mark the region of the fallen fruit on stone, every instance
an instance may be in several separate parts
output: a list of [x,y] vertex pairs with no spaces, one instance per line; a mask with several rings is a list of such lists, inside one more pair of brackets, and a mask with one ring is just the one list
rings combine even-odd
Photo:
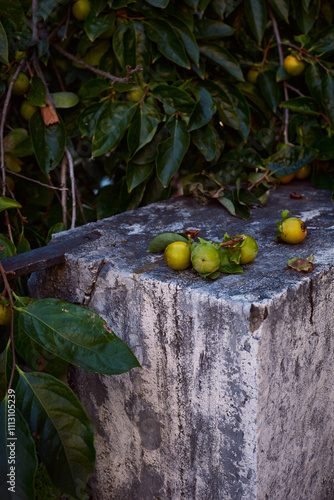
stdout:
[[276,237],[277,242],[280,239],[285,242],[289,244],[297,244],[302,242],[305,238],[307,234],[307,230],[306,225],[301,219],[297,218],[289,218],[288,213],[290,211],[286,210],[281,213],[283,219],[277,223],[276,223],[278,230]]
[[297,76],[299,75],[304,71],[305,67],[305,63],[296,57],[292,55],[288,55],[284,60],[283,65],[283,67],[286,73],[292,76]]
[[218,270],[220,266],[221,262],[221,256],[219,250],[211,243],[203,243],[205,242],[197,244],[191,254],[191,262],[195,270],[200,274],[210,274]]
[[300,180],[307,178],[311,173],[311,166],[312,165],[308,164],[299,169],[296,173],[296,178]]
[[258,253],[258,245],[256,241],[252,236],[248,235],[236,235],[239,236],[244,236],[245,240],[240,244],[241,253],[240,262],[241,265],[250,263],[251,262],[255,259]]
[[180,241],[176,241],[171,243],[165,248],[164,253],[164,257],[165,261],[169,267],[175,270],[182,270],[186,269],[190,266],[191,262],[191,254],[189,244],[185,242]]
[[7,325],[10,323],[11,319],[11,308],[8,302],[6,301],[2,301],[0,304],[0,325]]
[[295,178],[296,174],[294,173],[286,175],[285,176],[279,177],[279,181],[283,184],[287,184],[289,183]]

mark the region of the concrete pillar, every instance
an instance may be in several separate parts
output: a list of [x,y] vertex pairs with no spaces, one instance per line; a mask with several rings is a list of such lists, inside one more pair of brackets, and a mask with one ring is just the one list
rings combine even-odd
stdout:
[[[202,207],[191,198],[178,198],[112,217],[56,236],[60,238],[70,238],[79,232],[97,231],[101,238],[68,254],[66,264],[33,275],[30,281],[31,296],[38,297],[57,297],[89,307],[107,320],[109,327],[130,346],[143,367],[115,377],[86,373],[80,369],[71,370],[71,382],[92,420],[96,434],[97,464],[91,483],[94,500],[329,500],[334,498],[333,450],[334,446],[334,346],[333,342],[334,306],[334,220],[330,194],[296,182],[293,188],[305,194],[301,200],[290,199],[288,186],[272,192],[267,207],[254,209],[250,222],[231,217],[217,202]],[[222,241],[223,235],[250,234],[259,242],[259,254],[255,261],[245,267],[243,275],[224,275],[212,282],[203,279],[192,270],[174,271],[165,266],[162,255],[145,252],[153,237],[163,232],[181,232],[188,229],[199,229],[201,238]],[[275,244],[276,224],[283,209],[290,209],[290,215],[302,218],[308,226],[308,235],[301,245]],[[315,257],[315,270],[307,276],[283,269],[288,258],[307,257],[312,253]]]

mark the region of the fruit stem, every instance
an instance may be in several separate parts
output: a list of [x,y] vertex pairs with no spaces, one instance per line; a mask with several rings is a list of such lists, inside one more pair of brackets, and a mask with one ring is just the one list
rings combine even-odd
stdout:
[[224,247],[226,246],[230,246],[234,244],[235,243],[237,243],[244,240],[246,238],[244,237],[238,237],[240,238],[236,238],[223,243],[220,243],[220,246]]

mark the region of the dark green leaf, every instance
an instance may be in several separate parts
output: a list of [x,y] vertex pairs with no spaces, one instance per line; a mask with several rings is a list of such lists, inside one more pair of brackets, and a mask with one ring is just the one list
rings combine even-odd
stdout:
[[95,78],[83,83],[78,91],[79,98],[83,101],[87,100],[88,101],[97,97],[102,93],[109,89],[109,83],[102,79]]
[[1,79],[0,84],[0,97],[5,93],[6,89],[6,85]]
[[247,82],[238,82],[237,87],[241,92],[251,103],[255,104],[269,121],[271,114],[257,86],[254,85]]
[[248,137],[250,129],[250,111],[246,100],[237,87],[220,82],[216,82],[218,83],[214,86],[219,89],[216,99],[215,99],[219,115],[223,123],[239,131],[239,132],[244,140]]
[[200,0],[184,0],[184,3],[195,10],[197,10],[198,2]]
[[185,113],[191,113],[193,110],[196,104],[195,100],[185,91],[178,87],[171,85],[165,85],[161,84],[156,86],[153,90],[153,94],[155,97],[174,110]]
[[234,29],[230,26],[222,22],[209,19],[199,19],[195,22],[194,29],[194,34],[197,40],[205,39],[207,40],[218,39],[225,37],[230,36],[234,33]]
[[70,108],[76,106],[79,102],[79,98],[75,93],[71,92],[58,92],[56,93],[52,93],[51,96],[53,101],[56,108],[64,108],[62,109]]
[[10,19],[14,23],[17,28],[23,26],[21,25],[26,25],[27,22],[25,14],[20,2],[11,1],[5,0],[0,0],[0,12]]
[[[2,352],[0,354],[0,394],[1,402],[5,397],[7,392],[8,382],[10,375],[7,371],[11,370],[12,364],[12,356],[10,348],[11,342],[9,339],[6,346],[6,338],[2,330],[1,332],[2,337],[1,342],[1,348]],[[4,350],[2,350],[3,347],[2,342],[5,346]],[[8,324],[8,330],[10,327]],[[2,468],[0,465],[0,471]]]
[[329,51],[334,51],[334,25],[330,25],[318,33],[313,39],[310,46],[309,50],[319,53],[325,53]]
[[8,54],[8,41],[6,32],[0,20],[0,62],[6,65],[7,66],[9,65]]
[[276,73],[273,71],[264,71],[259,74],[257,81],[257,83],[261,91],[262,95],[269,106],[271,110],[275,112],[280,101],[280,88],[276,80]]
[[219,271],[222,273],[233,274],[243,273],[244,272],[241,266],[233,262],[227,262],[229,263],[224,263],[219,269]]
[[154,169],[154,162],[142,165],[137,164],[129,162],[127,166],[126,173],[126,179],[129,193],[136,187],[146,180],[150,176]]
[[41,0],[38,4],[36,9],[34,13],[34,21],[36,22],[43,19],[45,21],[56,7],[64,1],[62,0]]
[[332,75],[328,73],[322,78],[322,100],[323,108],[327,117],[328,117],[331,123],[333,130],[334,128],[334,79]]
[[28,500],[35,498],[34,483],[36,470],[38,465],[34,441],[30,434],[29,428],[20,411],[19,401],[15,401],[15,391],[10,388],[10,392],[0,404],[0,468],[2,472],[0,482],[0,497],[5,500],[15,499]]
[[219,45],[214,43],[208,43],[206,44],[201,44],[199,48],[200,48],[200,52],[212,61],[220,66],[228,73],[239,81],[244,81],[244,77],[238,62],[232,55],[232,54],[225,49]]
[[269,0],[270,5],[272,6],[277,15],[288,23],[289,21],[289,0]]
[[320,0],[313,0],[308,10],[305,9],[302,2],[299,0],[292,0],[292,3],[295,15],[296,20],[299,28],[305,34],[309,33],[317,18],[320,6]]
[[267,11],[266,4],[264,0],[245,0],[244,5],[247,22],[250,26],[251,29],[258,44],[262,44],[261,43],[264,33],[266,27],[267,19]]
[[118,374],[140,365],[129,348],[112,332],[108,331],[106,323],[101,317],[89,310],[60,300],[52,299],[44,299],[35,302],[25,307],[16,307],[17,314],[18,336],[21,330],[43,348],[68,362],[81,367],[88,371],[110,374]]
[[14,244],[7,238],[1,234],[0,235],[0,258],[1,260],[5,258],[10,257],[16,254],[16,248]]
[[201,128],[197,129],[191,133],[191,138],[193,142],[199,150],[203,155],[206,161],[210,161],[214,159],[216,154],[217,144],[216,132],[215,132],[214,128],[209,125],[206,125]]
[[318,105],[321,105],[321,88],[322,76],[320,68],[318,64],[309,65],[305,73],[305,80],[309,90],[312,97],[317,101]]
[[230,199],[224,195],[218,198],[218,200],[227,210],[231,215],[235,216],[236,214],[235,207],[231,199]]
[[47,175],[59,164],[63,156],[66,144],[67,137],[65,128],[62,122],[52,125],[46,126],[39,112],[35,112],[32,116],[29,122],[30,135],[35,155],[41,170]]
[[180,37],[185,47],[187,53],[191,60],[198,66],[199,64],[199,57],[200,55],[198,46],[194,35],[187,25],[182,21],[176,17],[172,16],[170,19],[171,24],[174,28]]
[[172,136],[158,146],[158,153],[156,161],[157,167],[157,174],[160,181],[166,188],[174,175],[178,170],[181,164],[183,158],[189,148],[190,136],[185,123],[183,120],[175,120],[174,130]]
[[231,150],[227,153],[223,155],[219,162],[236,162],[245,166],[257,168],[261,166],[262,162],[261,157],[254,150],[247,148],[248,149],[243,149]]
[[202,15],[203,15],[206,9],[210,3],[211,0],[199,0],[198,5],[198,9]]
[[94,435],[92,426],[87,415],[73,391],[64,383],[45,373],[25,373],[20,370],[20,377],[16,389],[17,404],[20,408],[23,416],[28,423],[31,433],[37,438],[39,455],[55,485],[76,498],[82,498],[89,477],[93,471],[95,462]]
[[204,88],[200,87],[196,89],[200,97],[191,115],[189,123],[189,131],[193,131],[209,123],[212,117],[216,111],[213,101],[209,92]]
[[113,40],[113,49],[116,56],[122,68],[124,68],[128,65],[133,68],[136,66],[135,35],[134,26],[134,22],[127,21],[119,25],[114,35]]
[[113,28],[115,25],[115,13],[113,12],[109,13],[105,15],[97,16],[93,9],[87,16],[85,21],[84,28],[87,35],[90,40],[93,41],[100,35]]
[[332,137],[324,137],[316,142],[315,146],[319,152],[318,157],[319,160],[325,161],[334,159],[334,136],[330,136]]
[[101,156],[109,150],[113,149],[118,145],[126,131],[136,110],[137,105],[130,102],[118,101],[114,101],[106,104],[101,111],[97,119],[95,127],[92,145],[92,156]]
[[47,40],[38,40],[37,43],[37,47],[38,57],[41,58],[48,52],[49,48],[49,44]]
[[53,234],[57,234],[66,230],[64,223],[56,223],[49,229],[48,234],[46,240],[46,244],[47,244],[51,241],[52,237]]
[[281,104],[282,107],[292,110],[292,111],[304,114],[319,115],[318,107],[316,102],[313,98],[307,97],[299,97],[295,98],[292,98],[287,101],[283,101]]
[[80,132],[82,137],[92,137],[94,132],[96,122],[101,113],[104,108],[104,105],[100,103],[93,104],[84,109],[84,111],[78,116],[77,121]]
[[308,164],[314,159],[315,155],[315,151],[311,150],[311,149],[298,146],[290,146],[285,148],[271,156],[268,159],[264,160],[268,167],[277,177],[281,177],[295,172],[304,166]]
[[146,0],[149,4],[155,7],[161,8],[165,8],[169,4],[169,0]]
[[189,241],[185,235],[180,233],[164,233],[155,237],[151,242],[147,251],[149,252],[164,251],[167,246],[171,243],[175,242],[176,241],[188,242]]
[[31,81],[30,92],[28,97],[29,103],[35,106],[41,107],[45,106],[46,102],[46,87],[42,80],[37,76],[33,76],[32,80]]
[[[90,3],[96,16],[98,16],[106,7],[108,3],[109,5],[113,2],[112,1],[104,0],[90,0]],[[116,6],[115,8],[117,8]]]
[[133,117],[129,129],[127,139],[129,150],[132,155],[136,153],[139,149],[143,148],[146,144],[150,143],[153,138],[154,137],[161,119],[160,115],[156,108],[152,105],[144,102],[141,108],[139,108]]
[[0,212],[1,212],[8,209],[15,208],[22,208],[22,205],[17,202],[18,201],[11,199],[13,198],[1,197],[0,198]]
[[190,63],[187,57],[183,43],[179,39],[173,27],[167,22],[161,19],[151,19],[147,24],[147,32],[150,39],[157,44],[159,51],[168,59],[174,63],[189,70],[190,68]]

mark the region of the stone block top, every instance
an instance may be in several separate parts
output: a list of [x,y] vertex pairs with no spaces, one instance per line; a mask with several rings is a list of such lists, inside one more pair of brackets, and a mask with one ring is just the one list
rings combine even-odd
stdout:
[[[99,272],[103,268],[103,275],[111,268],[116,268],[122,274],[137,280],[156,280],[169,283],[177,288],[188,289],[198,293],[207,293],[218,299],[256,303],[262,303],[275,297],[287,289],[324,271],[333,269],[334,255],[334,207],[331,201],[331,191],[314,189],[310,184],[296,181],[288,186],[283,186],[271,192],[266,207],[252,208],[252,215],[249,221],[242,220],[232,216],[217,202],[213,201],[203,207],[192,197],[178,197],[124,213],[62,233],[55,235],[56,239],[72,238],[80,233],[98,233],[99,239],[81,246],[67,254],[67,260],[84,259],[90,268],[94,262],[99,262]],[[162,252],[148,253],[147,248],[154,237],[164,232],[181,232],[197,228],[200,237],[217,242],[221,242],[226,231],[231,237],[237,234],[249,234],[257,240],[259,248],[257,258],[250,264],[243,266],[244,274],[227,275],[223,274],[215,281],[202,279],[194,270],[174,271],[165,265]],[[281,212],[286,209],[290,211],[289,216],[301,218],[306,224],[308,232],[304,241],[296,246],[283,243],[276,243],[276,223],[281,217]],[[287,260],[293,257],[307,258],[313,252],[315,269],[309,276],[283,269],[287,264]],[[304,196],[300,199],[290,199],[290,191],[296,191]]]

